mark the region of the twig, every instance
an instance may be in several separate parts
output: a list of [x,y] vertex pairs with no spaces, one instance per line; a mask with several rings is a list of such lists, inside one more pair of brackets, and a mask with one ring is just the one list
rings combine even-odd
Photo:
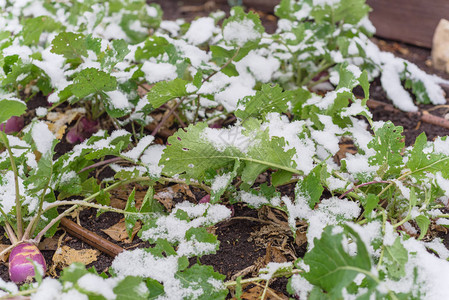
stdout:
[[118,161],[122,159],[121,157],[116,157],[109,159],[98,162],[84,168],[79,171],[78,174],[83,173],[83,172],[88,170],[91,169],[108,164]]
[[62,227],[64,227],[67,232],[73,236],[83,241],[97,249],[112,257],[116,256],[125,250],[123,248],[92,232],[86,229],[72,221],[66,218],[62,218],[60,223]]
[[[434,125],[449,129],[449,120],[444,119],[444,118],[433,115],[427,112],[419,113],[421,112],[412,112],[411,115],[416,115],[420,117],[421,121]],[[367,106],[372,109],[374,109],[380,107],[384,107],[384,109],[390,111],[394,112],[398,112],[401,111],[397,109],[392,106],[392,105],[378,101],[370,99],[367,102]]]
[[173,113],[180,105],[184,100],[187,97],[182,97],[179,102],[165,114],[163,118],[152,132],[151,135],[155,136],[158,132],[159,130],[162,126],[168,119]]

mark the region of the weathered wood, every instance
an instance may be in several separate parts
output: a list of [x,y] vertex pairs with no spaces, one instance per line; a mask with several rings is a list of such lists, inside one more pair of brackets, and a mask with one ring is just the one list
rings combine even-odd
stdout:
[[424,47],[431,48],[432,44],[432,39],[434,31],[438,23],[441,18],[449,18],[449,0],[367,0],[367,3],[374,9],[370,14],[370,18],[373,24],[376,28],[376,35],[381,37],[400,41]]

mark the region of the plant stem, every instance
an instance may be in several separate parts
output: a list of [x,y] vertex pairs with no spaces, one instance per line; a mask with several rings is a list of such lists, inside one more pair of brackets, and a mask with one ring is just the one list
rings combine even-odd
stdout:
[[[73,206],[67,209],[49,222],[36,236],[33,242],[37,244],[41,241],[40,240],[43,236],[52,226],[58,222],[64,217],[74,210],[80,206],[78,205],[73,205]],[[121,185],[139,181],[146,181],[151,179],[148,177],[138,177],[133,179],[117,182],[107,187],[102,190],[91,195],[83,200],[81,201],[88,202],[93,201],[94,199],[102,193],[113,189]]]
[[203,83],[207,81],[212,77],[225,68],[236,58],[241,48],[242,47],[238,47],[236,51],[232,57],[223,65],[222,65],[220,69],[215,71],[212,73],[201,82]]
[[112,207],[84,201],[85,200],[66,200],[62,201],[58,201],[53,203],[49,205],[45,208],[44,212],[56,207],[60,206],[69,205],[73,205],[90,207],[109,211],[118,213],[125,214],[141,215],[141,213],[135,212],[131,212],[124,210]]
[[355,186],[352,188],[343,193],[339,198],[340,199],[341,199],[349,193],[361,187],[368,185],[380,183],[392,183],[389,181],[372,181],[365,183]]
[[162,126],[168,119],[173,113],[180,105],[186,98],[187,97],[182,97],[179,102],[169,111],[165,114],[163,118],[152,132],[151,135],[155,136],[158,132]]
[[12,244],[18,243],[18,241],[19,241],[14,232],[14,231],[9,223],[5,221],[5,225],[4,227],[6,234],[7,232],[8,237]]
[[[51,174],[42,193],[41,198],[42,199],[40,199],[38,211],[36,215],[31,221],[28,225],[25,231],[23,238],[24,240],[28,240],[32,234],[33,234],[37,227],[39,220],[44,212],[43,209],[44,197],[45,199],[46,192],[50,184],[51,178]],[[52,167],[51,173],[52,175],[53,171],[53,164]]]
[[261,296],[261,300],[265,300],[266,295],[269,285],[270,279],[266,280],[266,282],[263,292]]
[[[293,269],[292,271],[288,272],[284,272],[276,274],[273,277],[273,278],[290,276],[296,274],[302,273],[305,271],[298,269]],[[255,278],[251,278],[240,280],[239,284],[244,284],[256,282],[265,280],[267,280],[259,277],[253,277]],[[226,288],[232,287],[237,285],[237,281],[227,281],[223,283]]]
[[12,170],[14,174],[15,188],[15,203],[16,207],[17,227],[17,237],[19,240],[22,239],[23,233],[23,226],[22,213],[20,199],[19,180],[18,176],[18,172],[11,149],[9,143],[9,141],[6,135],[2,132],[1,131],[0,135],[7,150],[9,155]]
[[37,292],[38,290],[38,288],[32,288],[34,289],[29,289],[18,292],[14,294],[8,294],[1,296],[0,295],[0,299],[22,299],[21,295],[22,296],[30,295]]

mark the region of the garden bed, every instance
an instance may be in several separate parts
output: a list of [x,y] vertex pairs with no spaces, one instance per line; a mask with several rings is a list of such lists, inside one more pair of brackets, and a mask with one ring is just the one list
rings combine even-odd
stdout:
[[[159,261],[166,259],[167,262],[157,267],[169,265],[171,255],[177,255],[181,245],[186,247],[197,247],[197,253],[204,245],[183,245],[188,242],[183,237],[163,233],[164,229],[160,229],[165,223],[158,224],[149,219],[132,217],[139,212],[143,213],[160,213],[160,215],[151,215],[156,220],[156,216],[165,216],[169,222],[194,222],[203,217],[209,221],[199,224],[204,225],[205,231],[200,231],[197,227],[190,227],[196,230],[189,238],[192,243],[215,244],[214,235],[219,241],[216,253],[210,250],[198,259],[191,249],[185,250],[187,254],[178,256],[180,261],[185,258],[187,262],[178,262],[184,269],[178,271],[177,276],[185,275],[190,285],[182,285],[187,291],[192,286],[198,287],[197,281],[206,280],[211,285],[212,279],[222,282],[212,288],[217,298],[234,297],[235,293],[244,300],[265,297],[266,299],[286,299],[294,293],[298,299],[302,288],[312,288],[303,282],[306,280],[297,274],[308,272],[304,267],[304,262],[313,266],[313,259],[310,253],[310,237],[312,236],[308,221],[299,211],[296,216],[288,209],[288,199],[302,198],[301,193],[309,193],[309,196],[314,199],[301,209],[310,209],[309,215],[319,218],[319,210],[326,201],[342,201],[342,205],[348,205],[348,212],[339,212],[347,220],[355,219],[359,225],[353,225],[362,233],[362,224],[383,224],[382,234],[386,235],[385,227],[397,225],[400,235],[397,235],[396,231],[390,231],[395,241],[406,243],[405,236],[425,242],[433,241],[435,237],[441,237],[445,239],[440,242],[448,245],[449,235],[445,234],[444,224],[437,224],[432,213],[420,210],[418,214],[416,201],[425,201],[425,203],[435,209],[441,209],[439,215],[444,215],[445,211],[441,204],[428,201],[428,192],[423,190],[422,195],[417,192],[417,197],[414,188],[424,180],[420,175],[406,183],[406,191],[399,181],[403,180],[403,174],[407,173],[410,167],[407,161],[419,160],[416,157],[418,155],[409,148],[407,151],[404,147],[413,146],[417,140],[418,147],[421,147],[421,153],[426,142],[419,139],[420,134],[425,132],[427,140],[431,142],[444,143],[440,138],[449,135],[449,128],[444,128],[449,113],[447,96],[445,104],[416,104],[417,111],[404,112],[392,106],[380,78],[372,80],[369,88],[369,99],[365,93],[367,81],[361,71],[359,75],[353,65],[343,64],[338,70],[341,78],[352,76],[350,82],[333,84],[351,92],[346,97],[351,100],[342,106],[355,107],[358,100],[363,99],[370,109],[366,113],[362,110],[351,115],[351,124],[369,117],[369,112],[373,114],[370,122],[391,121],[394,124],[393,129],[380,122],[370,128],[371,133],[379,137],[379,146],[375,142],[369,142],[375,146],[364,147],[360,141],[357,143],[356,133],[344,117],[338,117],[336,123],[352,133],[348,137],[344,137],[331,121],[330,124],[321,120],[323,124],[319,124],[317,117],[320,113],[323,118],[334,118],[334,115],[312,107],[309,112],[306,104],[301,103],[301,109],[282,111],[284,126],[295,122],[304,122],[301,126],[309,128],[311,137],[319,131],[328,132],[319,126],[338,132],[340,139],[338,142],[339,151],[325,158],[324,151],[329,150],[327,143],[316,134],[317,152],[321,151],[319,158],[321,163],[311,160],[311,168],[298,171],[299,165],[290,164],[291,158],[281,157],[293,151],[280,143],[285,141],[280,139],[275,143],[275,133],[268,138],[265,136],[267,133],[257,132],[263,123],[276,122],[279,112],[275,102],[272,108],[268,108],[268,113],[259,117],[262,114],[257,108],[255,111],[243,109],[240,102],[235,111],[226,112],[228,103],[224,102],[217,106],[206,108],[199,115],[200,108],[184,107],[180,103],[191,95],[185,92],[186,86],[184,86],[184,95],[178,86],[163,86],[158,94],[158,84],[164,83],[164,80],[149,83],[145,82],[149,77],[138,73],[140,70],[133,75],[141,79],[139,83],[139,91],[144,97],[147,93],[150,100],[152,95],[161,102],[151,102],[153,106],[147,107],[145,114],[151,117],[153,121],[143,124],[139,119],[123,125],[129,114],[120,114],[119,110],[109,108],[95,122],[96,130],[103,129],[106,136],[119,129],[126,130],[132,142],[128,144],[119,141],[109,145],[109,150],[86,145],[85,157],[90,157],[88,163],[72,154],[76,152],[76,145],[81,143],[81,139],[73,144],[67,141],[69,129],[80,125],[82,118],[79,117],[66,124],[68,127],[60,138],[61,140],[56,146],[51,160],[63,159],[57,167],[66,168],[67,165],[73,164],[73,170],[87,182],[91,178],[95,178],[91,182],[82,185],[83,192],[71,192],[71,187],[60,181],[54,183],[57,199],[70,201],[81,196],[88,198],[95,194],[100,204],[92,204],[91,207],[77,208],[67,215],[54,235],[42,241],[41,250],[47,262],[47,275],[57,279],[74,258],[86,265],[87,268],[93,267],[97,272],[113,278],[117,271],[121,276],[129,276],[123,263],[120,265],[117,263],[115,270],[111,271],[111,266],[116,256],[124,250],[155,249],[153,254]],[[204,172],[195,173],[185,161],[194,159],[184,155],[182,151],[189,153],[190,150],[202,154],[202,152],[194,147],[201,145],[207,150],[205,156],[215,157],[213,153],[214,147],[208,148],[205,146],[207,138],[199,132],[199,128],[204,132],[211,128],[224,132],[233,126],[241,126],[248,119],[254,116],[258,116],[256,123],[247,123],[247,129],[240,129],[240,133],[227,133],[228,135],[235,134],[232,141],[226,141],[234,147],[240,150],[241,144],[249,142],[240,136],[241,133],[254,129],[255,132],[251,137],[271,146],[256,151],[255,158],[246,156],[246,150],[242,150],[242,153],[230,152],[220,159],[224,160],[237,156],[236,162],[230,165],[223,165],[216,159],[216,167],[213,162],[210,168],[197,161],[199,168],[204,168]],[[164,155],[168,155],[172,148],[180,151],[173,154],[173,158],[166,159],[164,172],[169,175],[159,175],[146,171],[144,179],[134,182],[140,171],[129,170],[136,166],[143,166],[145,162],[155,169],[157,166],[149,157],[146,161],[127,159],[126,154],[139,147],[139,140],[142,141],[146,137],[155,136],[145,147],[167,146]],[[218,1],[203,4],[193,2],[180,5],[177,1],[154,1],[159,3],[164,11],[164,19],[173,20],[184,18],[190,22],[199,17],[208,16],[219,8],[225,11],[229,17],[229,6]],[[449,75],[436,71],[429,64],[430,50],[389,40],[372,38],[372,40],[382,50],[406,59],[431,74],[435,74],[448,81]],[[191,76],[183,74],[188,71],[188,65],[193,63],[191,60],[181,62],[186,66],[179,78],[168,78],[175,81],[181,78],[192,83],[188,88],[192,89],[194,85],[208,84],[209,78],[226,71],[226,75],[238,73],[233,63],[244,45],[235,46],[236,52],[226,53],[226,48],[215,48],[224,57],[218,57],[214,62],[222,67],[214,69],[203,70],[210,73]],[[342,167],[342,172],[349,175],[338,175],[338,169],[343,161],[350,161],[347,157],[355,157],[359,151],[367,151],[368,148],[382,152],[385,158],[377,158],[377,176],[370,179],[364,178],[364,174],[351,173]],[[328,246],[335,242],[340,244],[344,242],[331,240],[337,236],[343,240],[349,238],[357,244],[357,255],[364,255],[362,243],[354,228],[343,225],[331,219],[328,226],[336,226],[325,232],[320,240],[316,235],[314,240],[315,245]],[[384,250],[393,251],[392,258],[385,254],[387,262],[395,259],[396,254],[401,264],[396,271],[387,264],[383,276],[391,276],[391,280],[398,280],[406,268],[407,259],[404,260],[403,251],[410,251],[411,256],[412,248],[402,248],[390,240],[382,246],[380,262],[377,261],[381,266]],[[354,289],[349,291],[349,280],[347,286],[350,294],[361,292],[364,288],[374,293],[370,286],[379,283],[378,275],[372,275],[369,267],[366,266],[368,260],[371,266],[379,256],[374,256],[362,262],[349,262],[356,265],[359,263],[366,269],[364,282],[350,285]],[[24,119],[26,124],[37,118],[46,118],[36,110],[47,105],[48,96],[41,91],[35,93],[28,102]],[[255,84],[254,91],[263,92],[278,100],[287,98],[288,91],[261,82]],[[166,278],[158,279],[157,274],[147,280],[142,274],[135,285],[145,282],[149,295],[161,293],[161,281],[167,286]],[[313,290],[316,295],[338,294],[341,293],[321,282],[313,274],[306,278],[316,286]],[[272,13],[255,10],[258,14],[268,33],[274,33],[276,31],[277,18]],[[320,80],[327,84],[331,77],[330,70],[324,68],[312,77],[311,74],[305,74],[306,79],[310,75],[311,88]],[[412,203],[411,198],[418,197],[408,210],[401,211],[404,206],[390,208],[388,200],[379,196],[387,193],[399,203],[406,200]],[[61,102],[51,110],[61,115],[84,102],[73,101],[73,103]],[[393,160],[381,148],[382,143],[391,144],[391,152],[397,155],[395,159],[399,166],[385,165],[382,167],[382,159],[392,164]],[[101,185],[104,179],[123,181],[121,186],[108,191],[107,184]],[[234,12],[240,22],[254,21],[255,15],[247,15],[237,11]],[[79,287],[78,291],[86,291],[90,295],[105,295],[85,284]],[[378,295],[389,296],[404,293],[405,296],[408,291],[378,290]],[[431,124],[423,115],[431,114],[441,119],[440,125]],[[8,269],[4,263],[0,266],[0,276],[4,281],[8,281]],[[444,182],[446,174],[437,166],[431,176],[443,176],[440,182]],[[365,201],[378,194],[378,202],[371,209]],[[444,186],[442,185],[431,196],[444,198]],[[220,115],[203,128],[200,121],[206,121],[208,116]],[[268,279],[259,272],[267,271],[270,274],[269,267],[278,266]],[[389,134],[396,137],[400,130],[394,126],[403,126],[403,137],[387,139]],[[266,156],[273,160],[264,169],[259,166]],[[343,187],[337,187],[339,180],[352,180],[352,183]],[[216,212],[218,216],[209,216],[208,209],[212,210],[214,206],[223,211]],[[398,187],[385,190],[377,185],[384,184],[392,185],[395,183]],[[168,56],[172,55],[167,45],[159,40],[153,42],[162,43],[157,47],[165,47]],[[255,96],[248,96],[247,104],[263,97],[258,94]],[[145,232],[155,228],[162,230],[154,233],[151,237],[145,236]],[[20,90],[20,96],[24,98],[31,95],[26,89]],[[397,162],[399,156],[408,155],[403,165]],[[373,189],[376,192],[368,193],[369,189],[363,190],[364,185],[376,186]],[[343,116],[350,113],[341,107],[335,108]],[[210,50],[210,45],[198,43],[201,50]],[[317,91],[317,95],[326,99],[326,91]],[[195,210],[202,206],[207,206],[206,210],[198,214]],[[446,158],[440,158],[441,153],[431,154],[442,161],[442,166]],[[304,152],[309,149],[306,144],[296,144],[296,147],[303,147]],[[182,209],[191,210],[189,217],[182,214]],[[220,171],[215,177],[210,175],[211,169]],[[324,185],[319,193],[312,186]],[[60,214],[70,206],[59,207],[58,213]],[[182,107],[192,115],[189,118],[181,109],[176,109]],[[354,203],[360,204],[363,208],[358,210],[353,207]],[[84,107],[93,109],[95,100]],[[74,274],[62,276],[62,280],[68,280]],[[355,193],[355,189],[361,189],[365,196]],[[372,210],[373,214],[367,217],[364,211]],[[223,292],[222,287],[225,286],[232,292]],[[203,239],[199,242],[195,240],[195,234]],[[226,23],[236,19],[229,19],[220,26],[226,27]],[[257,195],[249,196],[250,191],[257,191]],[[345,196],[354,201],[343,202]],[[442,84],[447,94],[449,91],[447,85]],[[300,105],[292,100],[289,106]],[[445,252],[439,248],[436,252],[445,255]],[[187,174],[187,180],[177,174]],[[223,182],[217,183],[222,178],[230,177]],[[217,188],[216,185],[224,185],[226,189]],[[3,236],[2,244],[9,244]],[[379,133],[382,130],[387,132],[384,136]],[[333,183],[324,178],[332,177]],[[205,266],[212,266],[214,273]],[[320,166],[328,163],[328,169]],[[161,101],[169,92],[167,100]],[[428,221],[427,227],[420,223]],[[415,92],[409,87],[406,92]],[[103,95],[100,91],[96,100]],[[68,50],[60,52],[65,56]],[[225,210],[229,217],[223,217]],[[285,136],[281,138],[286,140],[291,137]],[[71,91],[76,96],[76,88]],[[195,269],[200,264],[201,271]],[[302,97],[303,94],[296,94],[296,97]],[[419,215],[423,218],[412,219]],[[209,204],[213,202],[220,202],[220,204]],[[355,274],[343,274],[350,277]],[[181,26],[181,31],[188,29]],[[178,163],[171,163],[174,158]],[[432,294],[425,286],[425,291]],[[200,70],[201,64],[195,66]],[[130,224],[138,226],[129,228]],[[94,87],[100,90],[105,87]],[[292,87],[290,83],[284,87]],[[304,185],[296,183],[304,181]],[[244,179],[249,177],[254,178],[250,180]],[[159,51],[151,48],[149,51]],[[198,103],[201,101],[198,93]],[[213,96],[207,96],[209,101]],[[140,224],[145,228],[140,230]],[[331,252],[327,257],[333,257]],[[374,218],[374,211],[378,212]],[[422,183],[423,186],[431,183]],[[242,281],[250,284],[241,284]],[[236,38],[237,44],[241,42]],[[86,113],[91,116],[93,112]],[[137,276],[141,270],[136,271]],[[145,52],[140,54],[145,57]],[[258,163],[250,166],[250,163]],[[132,235],[132,239],[129,239],[129,235]],[[298,289],[298,285],[304,284]],[[113,178],[116,173],[120,174]],[[413,96],[414,102],[417,98]],[[92,140],[91,145],[96,142]],[[106,208],[103,205],[110,205]],[[220,221],[210,221],[212,219]]]

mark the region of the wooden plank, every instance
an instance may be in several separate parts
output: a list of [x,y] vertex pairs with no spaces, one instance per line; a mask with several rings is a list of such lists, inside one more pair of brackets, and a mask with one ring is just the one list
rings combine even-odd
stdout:
[[374,9],[370,14],[370,18],[373,24],[376,28],[376,35],[381,37],[400,41],[424,47],[431,48],[432,44],[432,39],[434,31],[440,19],[443,18],[449,19],[449,0],[367,0],[367,3]]

